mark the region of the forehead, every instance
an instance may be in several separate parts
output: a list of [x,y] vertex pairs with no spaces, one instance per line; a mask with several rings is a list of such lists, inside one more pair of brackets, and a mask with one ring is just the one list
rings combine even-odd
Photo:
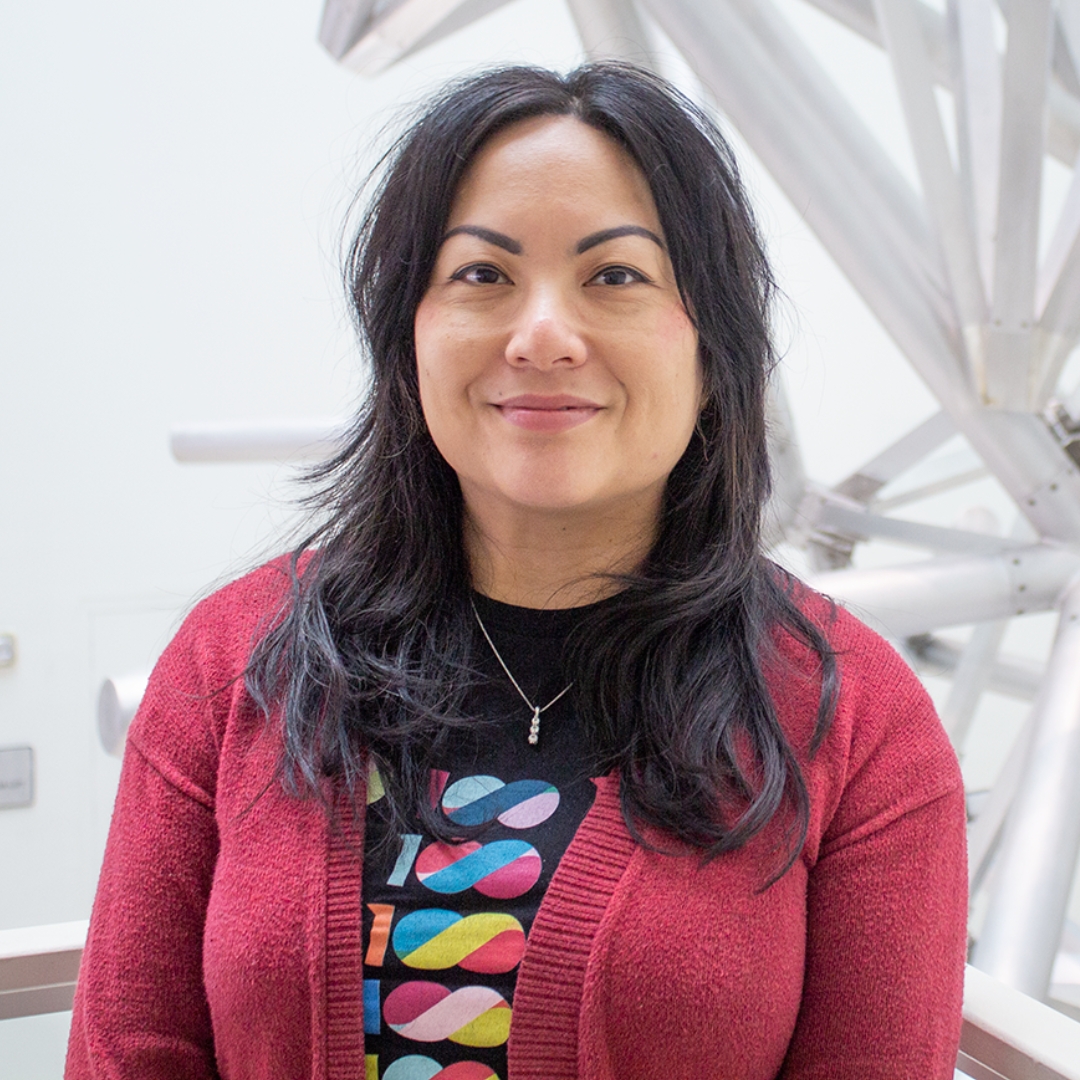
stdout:
[[543,216],[554,222],[560,214],[571,218],[603,216],[642,224],[660,232],[655,204],[645,176],[627,152],[607,135],[571,116],[544,116],[522,121],[498,133],[481,148],[463,176],[452,202],[450,227],[485,215],[498,214],[519,217]]

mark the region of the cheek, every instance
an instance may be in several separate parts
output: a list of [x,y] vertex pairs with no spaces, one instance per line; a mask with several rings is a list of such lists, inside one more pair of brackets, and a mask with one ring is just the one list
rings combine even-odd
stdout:
[[418,351],[417,371],[420,406],[425,426],[439,453],[448,464],[458,471],[462,440],[460,436],[461,418],[455,410],[451,387],[447,386],[438,369],[433,370],[423,362]]
[[698,355],[697,336],[683,314],[681,319],[672,319],[668,328],[670,332],[669,351],[670,364],[664,365],[665,377],[662,385],[667,397],[666,405],[668,438],[666,450],[669,456],[673,458],[672,465],[681,457],[690,441],[701,410],[703,394],[703,373]]
[[680,308],[669,316],[666,322],[665,329],[671,348],[686,359],[688,367],[692,369],[695,378],[700,379],[700,364],[698,358],[698,338],[696,330],[684,311]]
[[447,334],[444,318],[423,303],[418,308],[414,324],[414,344],[421,404],[430,427],[433,420],[430,412],[438,408],[439,400],[451,392],[454,371],[459,367],[454,361],[452,336]]
[[414,348],[420,381],[424,381],[425,375],[431,371],[431,361],[439,352],[438,343],[441,335],[439,321],[426,302],[422,301],[417,310],[414,320]]
[[672,357],[693,358],[696,365],[698,350],[698,341],[697,332],[681,302],[675,301],[658,313],[653,329],[657,339]]
[[449,388],[445,384],[444,372],[446,366],[438,363],[431,349],[427,348],[419,332],[416,339],[416,353],[417,379],[420,404],[423,417],[429,432],[438,444],[445,438],[446,418]]
[[440,454],[455,471],[460,472],[468,460],[472,449],[470,434],[473,419],[470,408],[470,389],[475,373],[470,371],[469,357],[474,353],[449,324],[445,312],[437,306],[421,303],[414,321],[414,340],[420,405],[426,427]]
[[483,359],[490,351],[486,346],[486,340],[468,314],[457,310],[452,306],[425,299],[418,308],[414,321],[414,344],[419,376],[422,381],[449,389],[463,385],[478,374]]
[[684,310],[679,306],[667,312],[658,329],[671,362],[665,366],[666,380],[674,410],[683,415],[689,428],[693,427],[701,408],[703,392],[703,373],[699,357],[697,333]]

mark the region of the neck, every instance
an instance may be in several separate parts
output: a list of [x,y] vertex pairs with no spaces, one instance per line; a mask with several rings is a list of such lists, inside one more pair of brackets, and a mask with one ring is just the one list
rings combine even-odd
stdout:
[[659,507],[654,502],[647,507],[627,507],[605,514],[593,511],[533,512],[479,505],[467,499],[464,538],[475,588],[482,594],[510,605],[540,609],[562,609],[590,604],[618,592],[621,585],[610,576],[635,570],[647,555],[654,540]]

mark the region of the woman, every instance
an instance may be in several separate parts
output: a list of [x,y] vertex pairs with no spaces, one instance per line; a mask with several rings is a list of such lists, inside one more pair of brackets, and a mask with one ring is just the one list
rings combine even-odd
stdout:
[[264,567],[199,604],[163,657],[132,730],[75,1006],[68,1076],[470,1078],[951,1078],[958,1037],[965,935],[964,806],[958,767],[922,690],[895,654],[868,630],[788,578],[760,554],[759,523],[768,488],[763,399],[773,358],[768,335],[769,273],[729,149],[711,122],[660,80],[631,68],[593,64],[564,77],[520,67],[481,75],[448,89],[400,143],[351,253],[350,292],[373,366],[370,394],[347,447],[320,472],[322,521],[294,558]]

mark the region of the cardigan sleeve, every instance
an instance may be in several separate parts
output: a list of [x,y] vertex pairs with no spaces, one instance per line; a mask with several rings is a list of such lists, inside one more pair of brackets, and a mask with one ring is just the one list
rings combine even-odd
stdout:
[[197,604],[158,661],[128,736],[120,782],[76,991],[65,1076],[70,1079],[209,1080],[217,1075],[211,1014],[205,991],[203,949],[207,912],[220,844],[217,785],[223,744],[251,708],[241,679],[254,635],[281,595],[282,571],[272,563]]
[[966,821],[963,785],[956,759],[925,691],[901,659],[882,641],[860,627],[861,640],[841,652],[842,689],[835,722],[846,750],[840,796],[826,801],[818,848],[813,853],[807,891],[807,947],[803,993],[797,1025],[781,1075],[782,1080],[952,1080],[960,1031],[967,918]]
[[95,1078],[155,1080],[209,1080],[216,1075],[210,1017],[203,986],[201,957],[204,920],[217,843],[213,810],[206,800],[171,783],[130,743],[126,755],[102,872],[76,992],[65,1075],[70,1080]]

